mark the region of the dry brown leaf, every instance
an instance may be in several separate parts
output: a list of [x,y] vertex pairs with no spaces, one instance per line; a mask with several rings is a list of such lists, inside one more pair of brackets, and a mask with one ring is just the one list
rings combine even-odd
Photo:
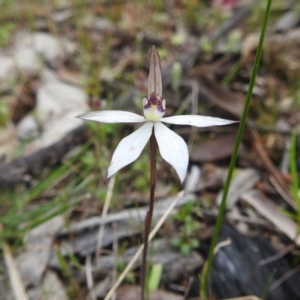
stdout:
[[[199,87],[199,92],[200,96],[208,99],[227,111],[232,113],[239,117],[243,110],[243,102],[239,101],[239,100],[234,93],[229,91],[222,87],[216,82],[208,78],[202,78]],[[276,182],[283,192],[281,194],[286,202],[294,208],[296,209],[295,202],[292,198],[291,194],[287,187],[286,183],[282,175],[278,170],[269,157],[266,151],[263,146],[259,141],[258,134],[256,130],[250,126],[250,122],[248,122],[248,130],[254,143],[254,146],[260,157],[264,166],[269,173],[274,177]]]
[[241,52],[243,60],[245,60],[250,54],[250,53],[256,49],[259,41],[259,34],[255,33],[251,33],[246,36],[243,42]]
[[[241,194],[247,191],[252,190],[257,183],[260,179],[260,173],[255,169],[249,168],[247,169],[236,169],[233,179],[232,179],[227,198],[227,204],[226,202],[227,209],[231,209],[234,207],[236,203],[239,199]],[[217,197],[217,204],[220,205],[221,203],[222,198],[223,194],[223,190],[221,191],[220,191]]]
[[297,226],[295,222],[294,222],[288,217],[281,212],[279,207],[276,205],[267,197],[258,190],[253,190],[242,194],[241,198],[251,205],[262,215],[271,222],[283,233],[287,235],[290,239],[294,241],[300,246],[300,237],[297,233]]
[[220,84],[204,76],[199,83],[199,92],[200,96],[213,102],[225,110],[239,117],[242,113],[244,104],[244,100],[239,99],[234,93],[220,86]]
[[205,143],[201,143],[201,145],[192,151],[191,155],[191,159],[195,161],[205,162],[209,161],[213,161],[221,159],[228,157],[232,154],[233,147],[236,136],[236,134],[225,134],[213,140]]
[[293,198],[292,197],[291,193],[287,186],[286,182],[283,176],[279,171],[270,158],[261,142],[260,142],[257,131],[254,129],[248,128],[254,143],[253,144],[258,154],[262,160],[262,163],[267,171],[270,173],[270,177],[275,179],[273,186],[274,185],[276,189],[280,193],[283,198],[289,205],[295,209],[296,209],[296,204]]

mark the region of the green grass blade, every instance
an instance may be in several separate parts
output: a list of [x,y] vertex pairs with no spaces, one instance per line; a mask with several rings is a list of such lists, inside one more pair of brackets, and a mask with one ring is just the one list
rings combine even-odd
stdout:
[[290,154],[290,167],[292,179],[292,183],[291,190],[297,204],[297,208],[298,224],[300,224],[300,198],[298,193],[299,189],[298,177],[297,168],[296,146],[296,139],[297,137],[295,129],[292,133],[291,139]]
[[148,287],[150,291],[153,291],[158,290],[160,283],[162,275],[163,269],[163,265],[161,264],[157,264],[153,265],[151,270],[150,277],[148,283]]
[[202,294],[206,300],[208,299],[207,293],[210,273],[212,266],[214,255],[214,250],[217,242],[221,227],[223,216],[225,212],[226,206],[226,201],[233,172],[235,167],[239,147],[244,129],[249,108],[256,77],[259,65],[261,55],[268,21],[270,13],[272,0],[268,0],[266,7],[264,19],[263,24],[261,30],[260,38],[257,50],[253,68],[248,91],[242,117],[234,147],[233,153],[231,159],[228,173],[224,187],[224,190],[222,200],[220,207],[212,240],[208,257],[207,266],[204,276],[204,280],[203,285]]

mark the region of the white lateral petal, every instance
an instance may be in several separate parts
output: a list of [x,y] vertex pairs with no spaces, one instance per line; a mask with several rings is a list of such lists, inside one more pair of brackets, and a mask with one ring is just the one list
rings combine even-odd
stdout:
[[177,115],[179,116],[174,116],[163,118],[159,121],[172,124],[183,125],[189,125],[198,127],[202,127],[217,126],[226,125],[238,122],[236,121],[228,120],[224,119],[206,116],[194,115]]
[[108,178],[115,174],[119,170],[137,159],[145,146],[151,135],[153,126],[153,122],[148,122],[142,126],[142,127],[135,131],[131,134],[123,139],[121,141],[118,145],[113,155],[112,160],[110,166],[108,170]]
[[159,148],[160,153],[164,160],[171,164],[176,171],[182,183],[185,178],[187,171],[188,163],[189,159],[187,146],[184,140],[178,135],[163,124],[159,122],[155,122],[154,125],[155,131],[155,135]]
[[87,120],[91,120],[99,122],[108,123],[135,123],[144,122],[146,121],[145,117],[138,115],[137,114],[125,111],[116,111],[111,110],[107,111],[93,111],[86,114],[80,115],[76,117],[78,118]]

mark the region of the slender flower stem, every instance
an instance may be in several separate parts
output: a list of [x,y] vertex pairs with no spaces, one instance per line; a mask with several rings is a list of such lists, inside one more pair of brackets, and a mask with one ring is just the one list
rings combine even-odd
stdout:
[[201,283],[202,291],[202,296],[207,300],[208,298],[207,294],[209,277],[212,266],[214,255],[214,250],[217,242],[221,227],[223,216],[225,212],[226,206],[226,201],[233,172],[237,158],[238,151],[244,129],[245,126],[251,98],[259,65],[261,55],[263,47],[264,39],[267,27],[268,20],[270,13],[272,0],[268,0],[266,7],[265,14],[260,37],[253,68],[248,91],[242,117],[237,136],[234,147],[233,153],[231,159],[228,173],[225,184],[221,203],[212,240],[211,244],[208,258],[207,263],[207,267],[204,271],[204,282]]
[[[127,275],[133,267],[136,262],[142,253],[142,252],[144,248],[144,243],[137,251],[120,276],[113,286],[107,294],[104,300],[110,300],[110,299],[122,282]],[[169,215],[170,215],[172,211],[178,204],[179,200],[182,200],[182,198],[185,194],[185,192],[183,189],[177,196],[173,202],[167,209],[163,215],[159,220],[152,231],[151,232],[148,239],[149,243],[152,240],[166,220]]]
[[141,272],[141,299],[144,300],[145,298],[145,283],[146,279],[147,261],[148,240],[151,227],[153,210],[154,204],[154,200],[156,180],[157,173],[156,168],[156,158],[157,154],[158,146],[154,133],[154,129],[153,127],[152,132],[150,139],[150,198],[149,209],[146,215],[144,225],[144,246],[142,259]]

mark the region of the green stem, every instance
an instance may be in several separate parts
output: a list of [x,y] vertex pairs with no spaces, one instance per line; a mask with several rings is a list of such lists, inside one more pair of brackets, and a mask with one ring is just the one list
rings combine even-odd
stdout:
[[256,77],[258,69],[264,41],[268,20],[270,13],[272,0],[268,0],[267,4],[259,42],[257,50],[253,68],[248,91],[240,125],[238,131],[237,137],[235,143],[233,153],[231,159],[228,173],[224,187],[224,190],[220,207],[213,236],[208,257],[207,266],[204,272],[204,279],[202,292],[205,299],[208,299],[207,293],[208,287],[208,283],[213,261],[214,255],[214,250],[216,246],[218,238],[221,228],[222,219],[226,209],[226,201],[233,172],[236,163],[239,147],[243,133],[249,108]]
[[297,206],[297,217],[298,227],[300,224],[300,198],[298,193],[299,189],[298,178],[297,165],[296,146],[296,139],[297,135],[295,129],[292,133],[291,139],[290,152],[290,167],[292,178],[292,192],[296,202]]
[[154,133],[154,127],[150,139],[150,198],[149,209],[147,213],[145,218],[144,229],[144,244],[142,260],[141,271],[141,299],[144,300],[145,298],[145,283],[146,279],[147,261],[148,240],[151,227],[152,217],[154,204],[154,200],[156,180],[157,173],[156,168],[156,158],[158,147],[156,139]]

